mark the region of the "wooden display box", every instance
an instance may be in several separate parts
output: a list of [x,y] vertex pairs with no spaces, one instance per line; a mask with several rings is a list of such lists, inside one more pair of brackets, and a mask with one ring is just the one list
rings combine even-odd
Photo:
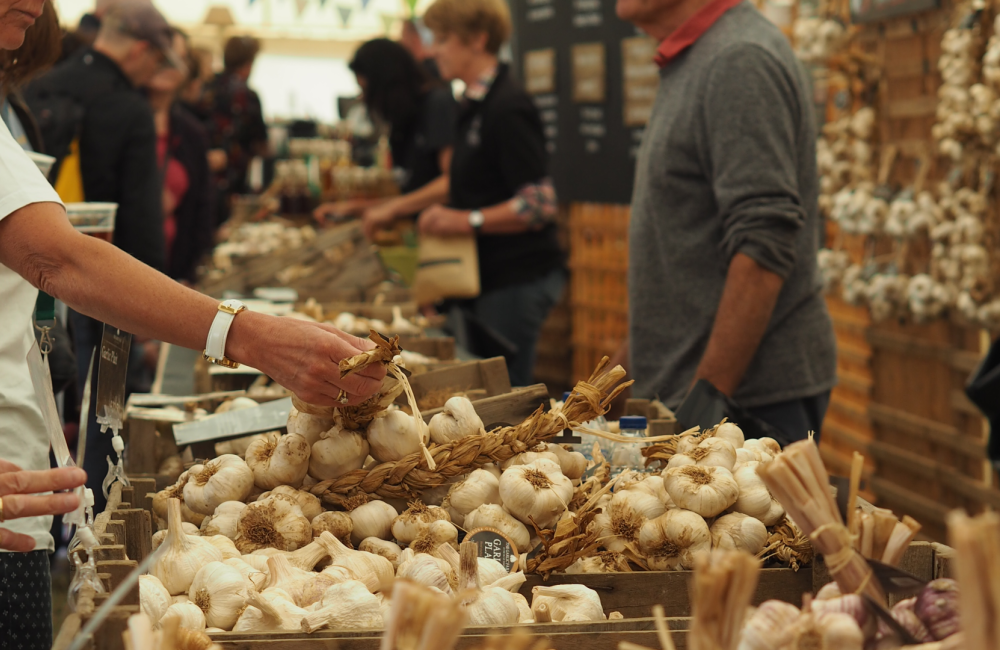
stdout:
[[455,339],[452,337],[435,337],[400,335],[400,345],[402,349],[420,354],[441,361],[447,361],[454,360],[456,356],[456,350]]

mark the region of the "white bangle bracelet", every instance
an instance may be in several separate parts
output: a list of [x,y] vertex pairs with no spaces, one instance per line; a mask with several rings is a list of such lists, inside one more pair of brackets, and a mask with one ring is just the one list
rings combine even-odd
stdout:
[[247,309],[246,305],[238,300],[227,300],[220,304],[215,318],[209,332],[204,353],[205,359],[215,364],[231,368],[238,368],[240,364],[225,357],[226,342],[230,328],[237,314]]

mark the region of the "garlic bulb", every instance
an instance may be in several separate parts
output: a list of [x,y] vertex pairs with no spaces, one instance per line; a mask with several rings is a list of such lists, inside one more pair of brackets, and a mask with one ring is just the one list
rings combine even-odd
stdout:
[[537,586],[532,589],[533,596],[531,606],[536,623],[551,622],[592,621],[606,620],[600,598],[596,591],[580,584],[565,584],[552,586]]
[[557,457],[562,473],[568,478],[572,480],[576,480],[581,478],[587,469],[588,461],[586,457],[580,452],[569,450],[562,446],[554,443],[548,443],[547,448],[548,452],[553,454]]
[[319,537],[322,532],[327,531],[332,534],[346,544],[351,544],[351,534],[353,530],[353,521],[348,513],[336,511],[326,511],[314,518],[311,523],[314,538]]
[[374,537],[370,537],[363,540],[358,547],[359,550],[382,556],[391,562],[394,568],[398,568],[402,551],[401,547],[393,542],[380,539]]
[[288,486],[282,485],[262,494],[256,501],[262,501],[269,497],[278,495],[288,497],[302,509],[304,515],[310,522],[324,511],[319,498],[306,490],[298,489]]
[[391,528],[391,534],[400,544],[408,544],[415,540],[433,521],[451,521],[446,509],[434,506],[425,506],[421,501],[415,501],[410,504],[409,508],[394,519]]
[[229,559],[240,558],[241,554],[233,541],[227,537],[219,535],[213,536],[202,536],[202,539],[206,540],[221,552],[223,560]]
[[733,511],[757,518],[765,516],[770,508],[772,497],[767,487],[758,475],[756,470],[759,464],[757,461],[751,461],[744,464],[740,469],[733,473],[733,478],[736,482],[739,490],[738,498],[732,506]]
[[254,483],[259,489],[269,490],[281,486],[300,487],[308,469],[311,446],[304,436],[290,433],[276,438],[272,437],[255,441],[248,447],[246,454],[246,462],[254,474]]
[[189,602],[173,604],[169,607],[160,620],[161,625],[171,619],[177,619],[179,623],[179,627],[197,631],[203,631],[206,627],[206,619],[204,613],[196,604]]
[[369,443],[361,433],[343,430],[338,426],[334,426],[320,435],[320,439],[312,445],[308,471],[310,476],[318,480],[326,480],[338,478],[352,471],[361,469],[370,451]]
[[764,548],[768,537],[767,529],[762,522],[755,518],[739,513],[732,513],[718,518],[713,524],[710,530],[712,538],[712,547],[727,550],[741,550],[755,556]]
[[171,498],[168,505],[168,533],[163,543],[165,547],[161,555],[154,563],[150,572],[153,576],[157,577],[171,595],[186,593],[197,571],[209,562],[222,560],[222,553],[206,540],[185,534],[181,527],[180,500]]
[[321,434],[331,429],[334,425],[333,419],[301,412],[294,406],[293,406],[289,413],[287,424],[287,429],[289,434],[298,434],[305,438],[310,446],[316,443],[320,438]]
[[328,588],[320,601],[321,607],[305,615],[301,621],[301,630],[308,634],[325,627],[344,629],[379,628],[383,625],[380,599],[368,591],[365,585],[355,580],[349,580]]
[[203,522],[205,515],[192,511],[183,501],[183,491],[190,477],[190,473],[186,470],[180,476],[175,484],[156,493],[153,499],[153,516],[161,528],[166,528],[166,523],[169,499],[174,498],[181,499],[182,517],[183,521],[192,523],[197,527]]
[[796,650],[862,650],[864,646],[864,636],[859,626],[850,615],[839,613],[802,613],[790,628],[791,638],[790,645],[784,646]]
[[140,610],[148,616],[152,624],[156,625],[172,604],[170,595],[159,579],[152,575],[140,575],[139,583]]
[[364,583],[372,594],[389,588],[394,577],[393,565],[384,557],[362,551],[356,551],[349,549],[328,532],[324,532],[317,540],[327,551],[331,557],[333,566],[340,566],[350,571],[356,579]]
[[405,579],[424,586],[437,588],[445,593],[452,593],[452,586],[456,585],[457,577],[451,565],[445,560],[425,553],[416,554],[411,558],[401,561],[396,577],[400,579]]
[[319,601],[323,594],[330,586],[352,579],[350,573],[345,569],[337,567],[332,571],[324,571],[318,574],[308,570],[304,570],[293,566],[285,555],[275,555],[267,559],[269,571],[265,591],[276,588],[282,590],[290,596],[293,603],[301,607],[308,607]]
[[512,593],[512,595],[518,608],[519,612],[518,624],[530,624],[535,622],[534,615],[531,609],[530,605],[525,597],[519,593]]
[[529,548],[531,536],[526,527],[497,504],[485,504],[466,514],[464,522],[464,528],[469,531],[479,528],[494,528],[507,537],[517,548],[520,553],[526,552]]
[[268,589],[260,594],[252,592],[248,593],[247,600],[248,605],[233,628],[233,632],[258,633],[286,631],[291,632],[301,632],[301,620],[307,615],[307,611],[295,605],[289,594],[280,589]]
[[219,505],[210,518],[206,517],[206,523],[202,525],[201,532],[206,536],[210,536],[221,535],[234,540],[236,533],[236,528],[239,516],[247,504],[237,501],[228,501]]
[[626,489],[615,492],[606,511],[599,514],[593,520],[598,532],[598,539],[605,549],[616,552],[632,551],[637,552],[639,531],[648,519],[656,518],[665,512],[666,508],[660,500],[644,491]]
[[195,512],[206,515],[212,514],[218,506],[227,501],[245,501],[253,486],[253,473],[242,459],[234,455],[223,455],[202,465],[195,465],[189,471],[189,478],[183,490],[185,502],[189,508]]
[[541,528],[550,528],[554,526],[572,498],[574,490],[571,481],[562,474],[557,463],[545,459],[541,459],[529,464],[512,467],[504,471],[499,482],[499,492],[503,504],[512,515],[526,524],[532,521]]
[[465,613],[469,626],[492,626],[517,624],[521,616],[518,604],[509,590],[502,587],[492,587],[480,588],[479,569],[477,554],[478,548],[472,541],[461,544],[459,585],[462,590],[459,595],[459,605]]
[[499,478],[487,470],[477,469],[470,473],[463,481],[452,486],[449,491],[446,500],[446,507],[453,521],[461,526],[467,514],[483,504],[500,504],[499,485]]
[[459,440],[470,435],[485,434],[483,423],[470,400],[463,396],[455,396],[446,401],[441,412],[433,416],[429,424],[429,434],[432,441],[440,445]]
[[[168,534],[168,530],[165,528],[162,530],[158,531],[152,535],[152,550],[158,549]],[[182,530],[185,534],[193,536],[200,536],[200,530],[193,524],[184,520],[182,523]]]
[[211,562],[200,569],[195,576],[188,593],[190,600],[203,611],[206,625],[229,630],[234,626],[246,602],[247,582],[240,571],[221,562]]
[[609,551],[605,551],[593,556],[579,558],[565,570],[567,574],[584,574],[605,573],[626,572],[631,571],[627,557],[621,553]]
[[546,451],[526,451],[513,456],[501,464],[501,469],[505,471],[511,467],[521,465],[526,465],[534,462],[538,460],[543,459],[553,462],[559,465],[559,458],[554,452]]
[[677,507],[690,510],[704,517],[714,517],[735,503],[739,494],[739,487],[730,472],[726,468],[715,466],[686,466],[665,469],[662,475],[666,490]]
[[[247,564],[257,571],[267,574],[269,570],[267,564],[267,559],[272,555],[266,555],[261,551],[257,551],[251,554],[242,556],[240,560]],[[280,553],[277,549],[263,549]]]
[[714,433],[714,437],[720,439],[728,441],[735,449],[739,449],[744,446],[745,438],[743,431],[735,424],[731,422],[724,422],[717,426]]
[[756,439],[750,439],[745,442],[743,447],[755,452],[765,453],[773,457],[781,453],[781,448],[778,442],[772,438],[768,437],[764,437]]
[[255,568],[241,558],[238,559],[233,559],[223,560],[223,564],[235,569],[240,573],[253,589],[259,591],[266,587],[267,574]]
[[309,520],[304,516],[300,507],[287,498],[276,495],[265,500],[248,504],[239,516],[235,544],[242,554],[247,554],[259,549],[270,547],[286,551],[292,551],[309,543],[312,539],[312,529]]
[[429,553],[443,544],[448,544],[457,545],[458,534],[458,530],[451,522],[443,520],[438,520],[429,524],[408,546],[418,553]]
[[[850,615],[861,628],[863,633],[867,630],[871,634],[865,634],[866,638],[873,637],[878,628],[878,621],[870,612],[861,596],[854,594],[846,595],[823,599],[817,598],[812,601],[810,608],[814,614],[818,614],[836,612]],[[896,615],[895,608],[892,615]]]
[[693,558],[697,552],[711,550],[711,533],[704,519],[696,513],[682,509],[674,509],[646,522],[639,531],[639,547],[651,570],[693,569]]
[[387,540],[391,539],[391,528],[393,520],[398,516],[398,512],[390,505],[383,501],[372,500],[350,511],[350,517],[353,523],[351,539],[355,546],[359,545],[362,540],[369,537],[375,537]]
[[285,553],[284,555],[291,565],[300,569],[307,571],[313,571],[318,564],[329,557],[325,546],[319,543],[314,539],[312,542],[292,552]]
[[693,449],[686,453],[676,453],[668,462],[667,468],[681,467],[693,465],[707,467],[721,467],[731,472],[737,459],[736,449],[731,443],[724,439],[716,437],[712,437],[705,440]]
[[636,492],[643,492],[657,498],[668,510],[676,507],[666,490],[662,476],[642,474],[641,479],[622,489],[627,489]]
[[[477,557],[477,578],[479,586],[498,586],[515,593],[525,581],[523,571],[511,575],[504,566],[491,558]],[[459,576],[459,584],[461,588],[461,557],[459,552],[452,546],[448,544],[442,544],[431,554],[448,562],[456,576]]]
[[793,624],[798,620],[800,613],[798,608],[786,602],[775,600],[768,600],[761,604],[753,613],[744,625],[738,650],[778,650],[785,647],[791,635],[790,630]]
[[399,460],[413,453],[420,453],[422,449],[429,441],[429,431],[423,421],[418,422],[415,418],[400,410],[384,411],[370,423],[367,430],[367,438],[370,445],[370,454],[377,460],[381,462],[390,462]]

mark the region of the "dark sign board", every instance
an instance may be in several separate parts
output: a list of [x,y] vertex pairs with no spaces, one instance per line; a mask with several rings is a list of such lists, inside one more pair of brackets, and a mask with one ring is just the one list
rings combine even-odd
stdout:
[[936,9],[940,7],[940,0],[851,0],[850,5],[851,19],[853,23],[868,23],[881,21],[892,18],[896,18]]

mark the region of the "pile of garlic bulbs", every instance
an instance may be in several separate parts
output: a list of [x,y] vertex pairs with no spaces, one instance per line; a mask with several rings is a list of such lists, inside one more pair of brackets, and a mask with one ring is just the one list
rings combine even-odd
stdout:
[[214,268],[218,273],[232,271],[234,260],[265,255],[281,250],[291,250],[299,248],[316,239],[317,233],[311,226],[295,227],[276,221],[271,222],[242,224],[232,232],[227,240],[219,244],[213,252],[212,257]]
[[803,61],[809,63],[823,63],[842,50],[850,38],[850,32],[843,22],[836,19],[816,17],[801,17],[795,20],[793,30],[796,56]]
[[[972,29],[954,28],[946,31],[941,42],[942,54],[937,64],[942,78],[942,84],[938,90],[937,122],[932,128],[932,136],[937,143],[939,153],[955,162],[961,161],[969,144],[975,140],[977,135],[977,123],[975,115],[988,118],[989,123],[983,127],[989,132],[995,129],[995,123],[989,115],[992,102],[985,101],[986,92],[975,94],[971,92],[975,78],[977,63],[974,56],[977,45],[975,34]],[[981,86],[981,91],[990,91],[985,86]]]

